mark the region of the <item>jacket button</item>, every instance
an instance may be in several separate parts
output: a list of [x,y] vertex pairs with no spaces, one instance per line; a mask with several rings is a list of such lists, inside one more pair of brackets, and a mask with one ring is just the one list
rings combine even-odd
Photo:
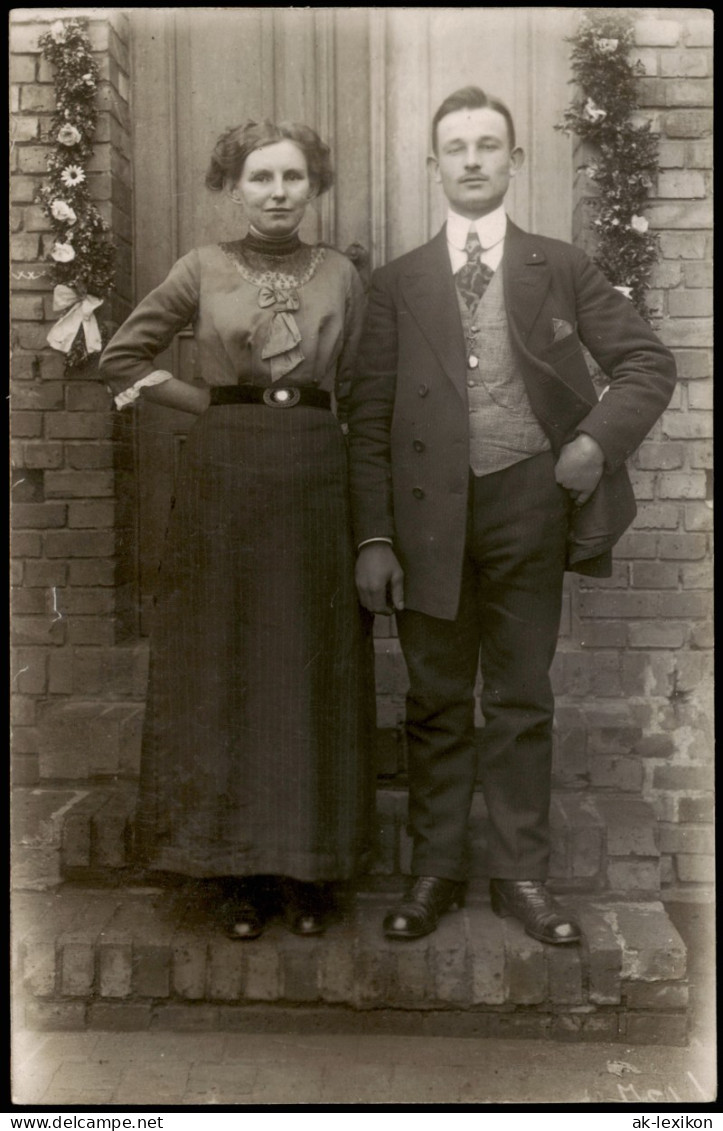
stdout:
[[413,496],[418,499],[424,498],[425,494],[424,490],[419,487],[414,487],[412,491]]
[[413,442],[413,447],[415,451],[420,452],[424,452],[426,445],[420,440],[416,438]]
[[418,394],[420,397],[424,397],[428,395],[429,389],[426,384],[421,384],[418,389]]

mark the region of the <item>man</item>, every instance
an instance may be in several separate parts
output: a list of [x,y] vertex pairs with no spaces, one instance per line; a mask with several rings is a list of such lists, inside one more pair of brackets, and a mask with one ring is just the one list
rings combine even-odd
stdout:
[[[673,358],[626,298],[613,288],[580,250],[559,241],[523,233],[505,216],[503,198],[524,160],[507,106],[473,86],[448,97],[433,118],[431,167],[449,202],[447,225],[432,241],[375,272],[350,407],[351,483],[358,553],[357,584],[362,604],[375,613],[395,613],[410,681],[406,722],[409,758],[409,827],[413,841],[410,883],[401,902],[383,921],[388,938],[412,939],[434,931],[441,914],[464,902],[466,829],[477,768],[472,691],[479,664],[483,679],[481,702],[485,723],[480,769],[489,815],[488,853],[492,909],[519,918],[531,936],[553,945],[579,942],[580,928],[557,907],[547,891],[553,700],[548,672],[557,646],[564,568],[599,576],[610,575],[610,550],[636,511],[624,464],[669,402],[676,377]],[[597,400],[580,345],[584,343],[611,381],[603,399]]]

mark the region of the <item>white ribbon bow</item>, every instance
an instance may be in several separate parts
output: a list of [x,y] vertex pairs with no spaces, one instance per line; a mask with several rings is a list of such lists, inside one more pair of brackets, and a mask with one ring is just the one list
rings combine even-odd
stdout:
[[86,349],[88,354],[99,352],[102,347],[101,335],[94,312],[102,304],[103,299],[88,295],[81,297],[74,288],[59,283],[53,290],[53,308],[55,312],[66,311],[55,324],[47,335],[47,341],[51,347],[65,353],[69,352],[81,326],[84,332]]

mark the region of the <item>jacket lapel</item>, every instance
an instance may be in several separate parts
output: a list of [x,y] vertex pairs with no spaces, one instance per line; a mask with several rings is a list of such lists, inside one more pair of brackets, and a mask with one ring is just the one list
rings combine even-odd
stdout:
[[413,264],[406,268],[401,278],[401,289],[408,308],[447,375],[462,397],[466,398],[466,362],[464,348],[464,334],[446,240],[446,226],[431,241],[420,249]]
[[513,335],[526,343],[551,283],[551,274],[542,245],[531,236],[521,230],[508,219],[503,262],[503,278],[508,321],[512,323]]

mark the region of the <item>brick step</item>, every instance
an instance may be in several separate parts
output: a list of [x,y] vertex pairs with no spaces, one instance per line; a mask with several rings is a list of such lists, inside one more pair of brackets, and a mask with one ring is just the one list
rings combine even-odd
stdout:
[[[132,864],[133,825],[136,787],[131,781],[81,790],[39,789],[15,790],[14,881],[15,888],[44,888],[66,879],[89,879],[120,882],[134,871]],[[554,791],[551,809],[552,845],[550,879],[557,891],[607,892],[625,898],[656,898],[660,891],[660,855],[654,811],[644,800],[626,795],[599,795],[570,791]],[[377,791],[378,853],[362,886],[367,890],[384,890],[398,886],[400,876],[408,872],[412,845],[406,831],[406,791],[382,788]],[[470,827],[470,875],[479,879],[489,875],[486,860],[487,815],[482,793],[474,794]]]
[[680,1044],[686,1042],[688,994],[685,947],[660,902],[620,902],[603,898],[562,897],[562,902],[579,917],[586,935],[584,946],[567,948],[547,947],[529,938],[518,923],[492,914],[481,882],[472,883],[466,909],[445,915],[434,934],[407,944],[386,941],[379,926],[389,899],[376,893],[352,896],[343,917],[320,939],[299,939],[274,921],[253,944],[226,940],[215,917],[214,885],[187,881],[176,886],[104,889],[68,884],[48,893],[15,893],[13,953],[19,1024],[38,1029],[286,1029],[292,1016],[305,1032],[312,1030],[492,1036],[546,1036],[561,1039]]

